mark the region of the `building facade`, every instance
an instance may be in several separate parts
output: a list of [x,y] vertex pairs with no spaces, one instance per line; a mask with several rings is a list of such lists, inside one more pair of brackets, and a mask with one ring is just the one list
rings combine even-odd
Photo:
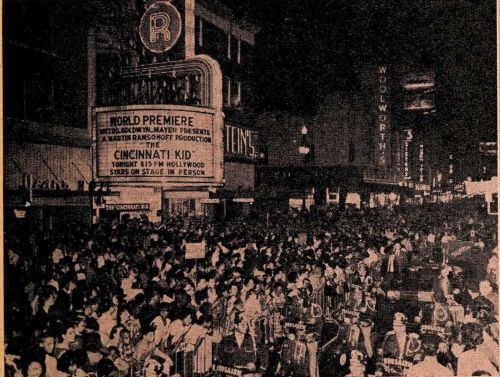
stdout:
[[[86,2],[77,6],[63,1],[50,3],[7,1],[4,10],[5,29],[4,38],[5,108],[4,169],[7,202],[16,209],[29,207],[28,211],[41,218],[74,209],[81,219],[109,217],[148,215],[153,221],[175,213],[208,214],[226,208],[224,191],[252,190],[254,185],[254,167],[260,157],[259,136],[253,117],[249,71],[257,28],[237,20],[229,8],[208,1],[174,0],[172,4],[180,16],[181,29],[176,44],[166,52],[154,52],[145,47],[139,33],[141,18],[156,1],[125,1],[118,5],[105,2]],[[113,142],[120,142],[118,137],[96,138],[100,110],[132,106],[178,106],[173,111],[183,111],[184,107],[206,109],[209,100],[220,108],[218,125],[212,130],[214,142],[207,138],[214,151],[214,160],[220,161],[220,178],[208,180],[189,179],[181,184],[158,180],[107,179],[98,169],[105,165],[100,159],[104,144],[111,150]],[[201,75],[192,74],[197,63],[213,82],[207,84]],[[118,167],[119,162],[108,160],[109,166]],[[185,136],[184,139],[194,140],[195,136]],[[115,173],[123,172],[127,169],[115,169]]]
[[[264,177],[287,175],[294,176],[293,170],[297,168],[329,172],[331,174],[318,174],[323,177],[315,186],[316,193],[320,191],[319,198],[328,197],[327,192],[358,191],[367,202],[371,194],[384,196],[406,194],[428,195],[436,178],[442,158],[436,131],[435,74],[432,69],[380,64],[375,65],[355,67],[358,85],[354,85],[351,91],[336,92],[324,98],[315,116],[291,116],[283,114],[267,114],[262,119],[268,150],[269,167],[259,167],[260,175],[259,181],[266,185]],[[313,188],[309,181],[302,184],[304,193]],[[305,144],[310,153],[303,154]],[[289,172],[283,172],[288,167]]]
[[[90,198],[83,186],[92,180],[91,143],[87,126],[87,63],[81,60],[87,50],[86,25],[89,19],[87,13],[82,11],[78,18],[76,7],[68,3],[66,8],[55,2],[28,2],[6,1],[4,5],[4,70],[4,141],[4,177],[5,199],[4,213],[7,222],[14,216],[14,212],[33,217],[41,224],[50,223],[63,214],[76,220],[88,221],[91,213]],[[73,32],[71,40],[66,37],[69,30]]]

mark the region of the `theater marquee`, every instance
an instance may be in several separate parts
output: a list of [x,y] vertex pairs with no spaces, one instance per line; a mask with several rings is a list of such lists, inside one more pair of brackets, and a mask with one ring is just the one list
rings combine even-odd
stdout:
[[144,105],[97,109],[94,133],[95,147],[94,165],[96,178],[113,182],[167,182],[215,184],[222,182],[222,127],[214,110],[205,108],[169,105]]

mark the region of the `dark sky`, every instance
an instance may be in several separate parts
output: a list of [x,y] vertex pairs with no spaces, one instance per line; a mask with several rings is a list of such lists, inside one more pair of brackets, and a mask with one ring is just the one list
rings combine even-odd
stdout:
[[496,1],[438,0],[363,1],[359,0],[226,0],[229,5],[261,28],[257,41],[256,73],[258,78],[257,91],[261,103],[264,107],[275,108],[297,113],[314,113],[318,100],[331,91],[356,89],[358,83],[353,66],[385,62],[392,64],[435,69],[438,114],[444,136],[461,140],[465,138],[496,139]]

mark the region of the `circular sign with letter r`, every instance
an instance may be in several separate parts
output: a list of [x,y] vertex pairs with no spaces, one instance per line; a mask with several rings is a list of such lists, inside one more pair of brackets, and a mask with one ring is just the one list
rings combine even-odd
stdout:
[[165,1],[159,1],[152,4],[146,11],[142,17],[139,28],[139,32],[142,42],[147,49],[155,53],[160,53],[165,52],[172,48],[176,43],[180,35],[182,27],[182,21],[181,16],[177,8],[170,3]]

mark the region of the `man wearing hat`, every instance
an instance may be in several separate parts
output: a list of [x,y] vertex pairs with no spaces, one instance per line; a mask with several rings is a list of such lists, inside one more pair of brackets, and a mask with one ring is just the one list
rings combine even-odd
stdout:
[[383,342],[382,349],[383,347],[383,357],[404,359],[408,357],[411,358],[417,351],[417,346],[415,337],[410,337],[406,330],[406,316],[402,313],[397,312],[394,316],[393,323],[393,330],[388,332],[387,333]]
[[394,287],[400,286],[408,266],[408,259],[406,250],[403,249],[398,241],[390,247],[386,248],[387,252],[385,258],[382,263],[382,270],[384,285],[389,288]]

